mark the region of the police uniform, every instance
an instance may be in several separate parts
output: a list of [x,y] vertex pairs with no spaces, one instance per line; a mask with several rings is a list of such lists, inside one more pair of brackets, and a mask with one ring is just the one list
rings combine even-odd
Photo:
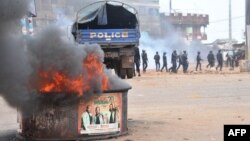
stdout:
[[220,50],[219,50],[216,56],[217,58],[218,64],[216,68],[216,71],[219,67],[221,72],[222,71],[223,63],[223,56]]
[[160,71],[160,57],[158,53],[156,53],[156,55],[154,57],[155,62],[156,66],[156,71]]
[[163,55],[163,66],[161,70],[161,73],[165,67],[166,71],[168,71],[167,64],[167,57],[165,52]]
[[135,50],[134,61],[136,68],[136,70],[138,74],[139,77],[140,75],[140,52],[138,47],[135,47]]
[[148,66],[148,59],[147,54],[144,49],[142,53],[143,69],[143,73],[144,71],[145,73]]

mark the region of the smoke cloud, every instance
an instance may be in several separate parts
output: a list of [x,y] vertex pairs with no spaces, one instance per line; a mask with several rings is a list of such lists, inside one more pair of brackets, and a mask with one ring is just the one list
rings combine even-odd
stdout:
[[167,31],[163,32],[168,33],[167,35],[160,37],[154,37],[149,35],[149,33],[145,32],[142,31],[141,35],[140,44],[140,49],[142,50],[146,50],[147,54],[148,54],[149,64],[149,68],[153,69],[154,68],[155,68],[154,56],[157,51],[158,51],[160,56],[161,56],[161,63],[162,61],[163,52],[167,52],[168,67],[172,66],[171,65],[171,55],[174,50],[176,50],[178,55],[182,54],[184,52],[182,51],[187,51],[189,63],[195,63],[196,61],[197,51],[201,52],[201,56],[203,60],[207,60],[207,56],[210,50],[214,52],[214,53],[218,51],[220,49],[216,48],[212,48],[205,45],[200,41],[189,41],[183,37],[182,33],[175,31],[173,27],[169,24],[167,24]]
[[32,38],[28,40],[28,51],[32,66],[32,68],[37,69],[33,71],[36,72],[35,74],[37,76],[37,72],[41,70],[48,71],[52,68],[53,68],[57,69],[55,70],[61,72],[67,71],[66,73],[70,75],[71,76],[75,76],[82,72],[82,61],[87,54],[82,48],[82,47],[77,48],[74,43],[68,42],[67,38],[64,36],[64,32],[63,32],[58,28],[55,26],[49,26]]
[[[40,71],[51,72],[52,69],[59,72],[66,74],[71,78],[74,78],[80,75],[84,76],[88,75],[87,69],[83,67],[83,60],[90,54],[94,54],[98,56],[98,61],[103,62],[104,53],[98,45],[79,45],[67,39],[67,35],[58,27],[52,25],[45,28],[40,32],[31,37],[23,39],[25,38],[21,34],[21,29],[19,25],[20,20],[27,12],[28,1],[12,0],[4,1],[6,0],[1,0],[0,15],[2,20],[0,22],[0,30],[2,35],[0,37],[0,63],[1,67],[0,72],[0,96],[4,97],[9,104],[14,107],[24,107],[20,110],[27,112],[31,104],[39,104],[39,97],[41,97],[38,87],[40,82],[38,77]],[[110,89],[128,89],[130,86],[121,80],[109,70],[105,69],[104,71],[108,78],[110,85]],[[91,90],[87,92],[92,95],[97,92],[101,92],[101,88],[102,80],[100,76],[96,76],[92,79],[87,81],[91,86]],[[58,96],[57,98],[54,100],[58,100]]]
[[0,63],[1,67],[0,72],[0,95],[4,97],[8,101],[10,105],[14,106],[18,106],[22,103],[24,103],[30,98],[27,92],[27,84],[31,69],[24,49],[24,43],[21,37],[21,33],[19,29],[19,23],[21,18],[26,14],[27,10],[27,1],[25,0],[22,1],[18,0],[1,0],[0,11],[0,19],[1,17],[0,26],[0,34],[1,32],[0,41],[1,46],[0,49]]

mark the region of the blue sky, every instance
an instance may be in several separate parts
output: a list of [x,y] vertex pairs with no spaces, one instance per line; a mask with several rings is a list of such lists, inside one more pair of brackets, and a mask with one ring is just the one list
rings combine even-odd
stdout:
[[[176,11],[189,12],[195,12],[203,14],[209,14],[210,18],[210,24],[207,28],[206,30],[208,35],[208,41],[206,42],[211,42],[218,38],[228,38],[229,35],[228,30],[228,16],[229,18],[228,11],[228,1],[230,0],[172,0],[172,5],[173,9],[176,9]],[[238,39],[236,40],[242,41],[244,36],[243,36],[245,25],[245,0],[231,0],[232,2],[232,14],[233,20],[232,24],[233,38]],[[169,7],[169,0],[160,0],[161,10],[160,9],[161,12],[168,11]]]

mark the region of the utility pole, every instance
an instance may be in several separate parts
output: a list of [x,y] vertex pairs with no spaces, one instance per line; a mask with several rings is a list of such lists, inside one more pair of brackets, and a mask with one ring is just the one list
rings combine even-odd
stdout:
[[231,0],[229,0],[229,40],[231,44],[232,38],[232,9]]
[[170,5],[169,9],[170,9],[169,13],[173,12],[172,11],[172,0],[170,0],[169,7]]
[[245,4],[246,6],[245,14],[246,20],[246,55],[245,55],[247,60],[250,60],[250,1],[248,0],[246,0]]
[[246,21],[245,22],[246,26],[245,31],[246,29],[246,40],[245,55],[245,60],[242,60],[240,64],[240,71],[243,72],[250,72],[250,0],[245,0],[245,7],[246,5],[245,12],[245,17]]

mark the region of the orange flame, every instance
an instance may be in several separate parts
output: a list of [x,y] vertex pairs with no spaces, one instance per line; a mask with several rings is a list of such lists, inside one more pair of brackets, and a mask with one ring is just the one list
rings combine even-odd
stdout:
[[101,78],[102,82],[101,81],[102,85],[102,90],[108,90],[109,87],[108,78],[105,74],[103,64],[99,61],[98,56],[94,55],[95,54],[90,54],[85,60],[83,64],[83,67],[87,69],[88,73],[87,78],[88,81],[90,81],[94,78],[96,77],[94,76],[99,76]]
[[72,79],[71,79],[66,75],[62,73],[58,72],[41,72],[40,75],[40,77],[42,81],[42,86],[40,90],[42,92],[48,93],[51,92],[63,92],[61,91],[70,92],[75,92],[81,94],[82,94],[83,90],[83,86],[82,79],[80,76],[78,78]]
[[70,77],[66,74],[61,72],[53,71],[47,72],[40,72],[39,77],[41,83],[40,84],[40,90],[42,93],[61,92],[72,93],[76,93],[79,95],[83,95],[83,93],[88,91],[92,88],[90,82],[98,78],[102,79],[101,80],[101,90],[103,91],[108,90],[109,86],[109,84],[108,77],[106,76],[102,62],[99,60],[99,56],[98,56],[94,54],[89,54],[83,62],[83,69],[86,70],[86,74],[85,72],[83,76],[83,73],[78,76],[74,78]]

